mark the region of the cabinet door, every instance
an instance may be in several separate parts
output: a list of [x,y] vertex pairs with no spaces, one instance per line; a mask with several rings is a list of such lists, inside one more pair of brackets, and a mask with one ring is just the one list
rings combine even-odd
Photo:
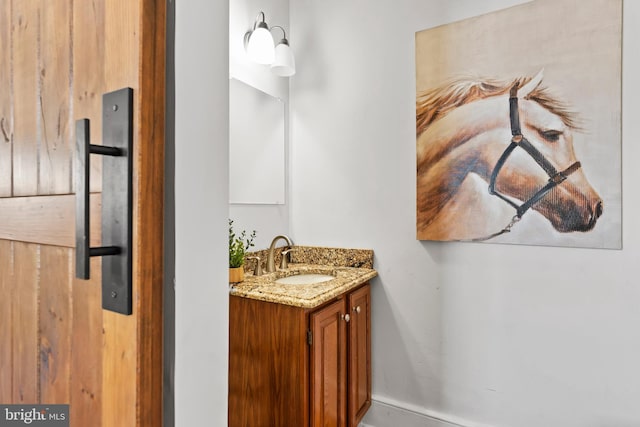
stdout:
[[371,402],[371,345],[370,320],[371,316],[370,303],[370,288],[368,284],[348,295],[348,309],[351,315],[351,320],[349,324],[349,377],[348,381],[349,405],[349,427],[356,427],[370,406]]
[[311,360],[311,427],[346,427],[347,414],[346,373],[347,366],[346,335],[347,330],[344,316],[346,312],[345,299],[342,299],[312,314],[310,318],[312,335]]

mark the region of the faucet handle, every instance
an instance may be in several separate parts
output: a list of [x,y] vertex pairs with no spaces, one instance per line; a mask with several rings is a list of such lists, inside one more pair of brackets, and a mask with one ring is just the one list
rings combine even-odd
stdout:
[[247,257],[247,259],[255,259],[256,261],[256,266],[254,270],[254,276],[260,276],[263,274],[261,264],[261,260],[259,256],[249,256],[251,257]]
[[288,268],[288,264],[287,255],[295,249],[292,248],[287,249],[282,251],[282,256],[280,265],[280,269],[286,269]]

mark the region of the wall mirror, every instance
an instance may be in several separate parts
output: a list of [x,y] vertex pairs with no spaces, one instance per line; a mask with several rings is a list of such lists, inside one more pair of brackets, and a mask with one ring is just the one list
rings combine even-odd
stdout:
[[239,80],[231,78],[230,83],[230,134],[229,157],[229,202],[235,204],[285,204],[285,103],[281,100],[257,89]]

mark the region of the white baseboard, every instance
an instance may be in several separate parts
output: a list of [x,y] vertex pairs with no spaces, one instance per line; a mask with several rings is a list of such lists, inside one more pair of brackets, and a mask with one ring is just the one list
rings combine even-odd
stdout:
[[398,401],[382,396],[372,396],[372,405],[359,427],[492,427],[470,422],[451,415],[443,414],[424,408]]

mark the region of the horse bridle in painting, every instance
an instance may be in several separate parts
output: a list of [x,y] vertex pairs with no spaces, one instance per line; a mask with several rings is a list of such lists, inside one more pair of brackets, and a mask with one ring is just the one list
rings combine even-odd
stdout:
[[[491,175],[488,189],[490,194],[498,197],[516,209],[516,214],[511,220],[508,225],[498,232],[492,234],[481,238],[471,239],[474,241],[484,241],[508,232],[522,217],[528,210],[554,188],[566,180],[568,176],[575,172],[582,166],[578,160],[562,171],[557,171],[555,167],[549,162],[541,152],[537,149],[523,136],[520,124],[517,93],[518,89],[518,82],[510,90],[509,104],[510,108],[510,122],[512,137],[510,144],[504,151],[495,165]],[[506,196],[496,190],[496,180],[501,170],[509,157],[516,147],[520,147],[528,153],[533,159],[547,174],[549,178],[548,182],[527,200],[519,205]]]

